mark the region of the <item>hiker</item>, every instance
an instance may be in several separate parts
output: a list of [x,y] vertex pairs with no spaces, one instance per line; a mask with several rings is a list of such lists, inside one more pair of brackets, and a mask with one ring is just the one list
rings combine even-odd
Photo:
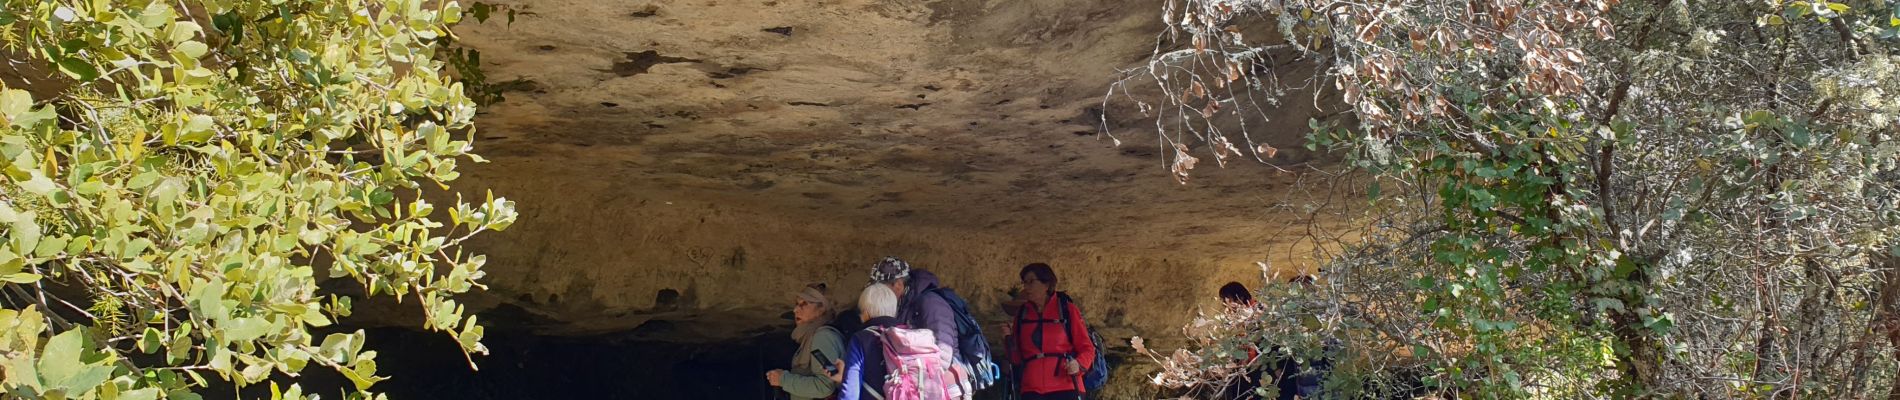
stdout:
[[[1335,353],[1339,345],[1336,339],[1328,339],[1322,343],[1322,357],[1308,360],[1303,364],[1291,356],[1284,353],[1278,345],[1270,351],[1279,358],[1267,374],[1273,380],[1278,392],[1277,400],[1290,400],[1313,399],[1319,397],[1324,379],[1331,369],[1331,355]],[[1318,296],[1315,277],[1309,275],[1300,275],[1289,279],[1286,283],[1297,286],[1303,294],[1309,296]]]
[[871,280],[875,283],[887,285],[899,295],[897,318],[900,322],[913,328],[929,329],[935,335],[939,348],[956,355],[958,334],[954,312],[942,296],[927,295],[929,290],[936,288],[939,283],[934,274],[922,269],[911,269],[908,263],[896,257],[886,257],[876,264],[871,272]]
[[1005,325],[1005,331],[1011,333],[1007,345],[1020,400],[1052,399],[1079,400],[1086,392],[1083,374],[1092,368],[1098,351],[1090,337],[1079,308],[1071,302],[1067,295],[1056,290],[1057,278],[1051,267],[1042,262],[1025,265],[1019,274],[1022,286],[1018,297],[1024,300],[1017,310],[1013,323]]
[[[871,284],[861,293],[858,303],[859,312],[865,328],[854,333],[842,359],[838,360],[837,374],[832,375],[832,381],[840,383],[838,394],[840,400],[883,398],[886,369],[882,339],[878,333],[877,328],[890,328],[899,325],[894,317],[897,309],[897,297],[889,286],[881,284]],[[878,393],[866,393],[867,389]]]
[[982,337],[981,328],[968,310],[968,304],[952,290],[943,288],[934,274],[924,269],[913,269],[907,262],[895,257],[886,257],[874,266],[870,274],[873,281],[891,286],[899,295],[898,321],[908,327],[929,329],[935,337],[939,350],[948,355],[956,366],[954,370],[956,398],[967,399],[973,396],[976,390],[986,387],[999,376],[988,352],[988,341]]
[[826,370],[844,355],[842,334],[836,329],[828,325],[834,317],[834,308],[826,292],[826,284],[814,283],[807,286],[794,295],[794,317],[796,325],[791,337],[799,343],[798,351],[793,354],[791,370],[778,369],[766,372],[766,379],[771,386],[780,388],[794,400],[828,398],[837,392],[839,383],[829,379],[830,375]]
[[[1245,360],[1241,360],[1239,364],[1244,371],[1238,379],[1223,389],[1220,398],[1242,400],[1257,399],[1256,390],[1259,386],[1261,368],[1255,365],[1261,352],[1255,343],[1244,343],[1247,352]],[[1219,289],[1218,294],[1223,304],[1230,310],[1258,306],[1248,289],[1242,284],[1238,282],[1229,282]]]

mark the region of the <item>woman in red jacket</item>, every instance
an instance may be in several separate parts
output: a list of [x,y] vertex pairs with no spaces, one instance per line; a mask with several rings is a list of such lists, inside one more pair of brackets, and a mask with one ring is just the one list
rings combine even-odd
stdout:
[[1041,263],[1025,265],[1019,274],[1022,283],[1021,298],[1026,300],[1017,310],[1014,324],[1010,326],[1009,352],[1021,400],[1059,399],[1080,400],[1085,392],[1083,374],[1090,369],[1097,350],[1090,340],[1079,308],[1064,294],[1055,290],[1057,279],[1049,265]]

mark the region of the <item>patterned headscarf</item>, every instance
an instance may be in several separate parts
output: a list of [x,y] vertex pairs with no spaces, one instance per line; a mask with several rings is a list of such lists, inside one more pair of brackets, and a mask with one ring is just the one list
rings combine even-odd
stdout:
[[874,265],[870,275],[872,282],[879,283],[887,283],[902,279],[908,278],[910,274],[910,266],[904,261],[896,257],[886,257],[881,261]]

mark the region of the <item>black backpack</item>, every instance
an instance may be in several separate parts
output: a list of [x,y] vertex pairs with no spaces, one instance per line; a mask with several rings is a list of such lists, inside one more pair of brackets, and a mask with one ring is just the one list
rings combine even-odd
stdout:
[[958,356],[971,367],[972,388],[979,390],[987,388],[1000,379],[1000,369],[995,363],[989,347],[989,342],[983,334],[981,327],[970,311],[966,301],[956,294],[952,289],[937,287],[929,291],[942,297],[954,312],[957,328]]
[[[1106,351],[1101,337],[1092,326],[1085,326],[1088,337],[1096,351],[1094,359],[1089,370],[1085,372],[1083,378],[1087,392],[1098,392],[1101,387],[1105,385],[1108,377],[1109,363],[1105,357]],[[1065,329],[1072,320],[1067,320],[1067,306],[1074,303],[1066,293],[1058,292],[1057,295],[1060,306],[1061,319],[1063,319],[1064,332],[1068,334],[1071,344],[1076,342],[1071,329]],[[1080,307],[1076,306],[1079,313]]]
[[844,340],[849,341],[851,334],[863,329],[865,325],[860,318],[860,310],[855,307],[851,308],[840,310],[827,325],[832,327],[842,333],[844,333]]

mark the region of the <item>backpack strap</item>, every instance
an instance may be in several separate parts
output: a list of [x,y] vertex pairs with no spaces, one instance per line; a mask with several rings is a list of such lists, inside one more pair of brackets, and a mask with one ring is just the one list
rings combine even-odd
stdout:
[[[1057,292],[1058,304],[1058,321],[1062,321],[1061,325],[1071,347],[1066,355],[1068,359],[1075,360],[1079,353],[1075,350],[1077,346],[1071,325],[1069,325],[1075,321],[1069,318],[1069,310],[1072,304],[1072,299],[1064,292]],[[1079,371],[1079,373],[1071,379],[1073,387],[1079,392],[1082,390],[1082,376],[1086,375],[1087,371]]]
[[[899,354],[895,347],[891,343],[894,334],[890,328],[876,328],[873,332],[878,336],[878,340],[883,348],[885,359],[887,364],[894,360],[890,359],[895,357]],[[886,366],[887,372],[892,367],[888,365]]]
[[[863,391],[870,395],[877,400],[884,400],[885,398],[877,389],[869,384],[870,380],[861,377],[860,381]],[[884,327],[872,326],[864,329],[872,332],[886,349],[889,349]],[[894,353],[886,350],[885,354],[879,354],[880,359],[884,361],[887,375],[891,368],[890,363],[886,356]]]
[[[1021,340],[1025,339],[1023,333],[1023,325],[1026,313],[1029,312],[1029,306],[1033,302],[1025,301],[1018,308],[1009,338],[1006,349],[1012,359],[1016,352],[1021,352]],[[1025,377],[1025,370],[1028,364],[1028,359],[1021,364],[1014,365],[1010,371],[1010,377],[1007,381],[1010,386],[1007,391],[1008,396],[1018,396],[1026,385],[1023,381]]]
[[1073,354],[1074,340],[1073,331],[1069,325],[1072,321],[1068,315],[1068,311],[1072,303],[1070,297],[1063,292],[1057,292],[1057,298],[1059,307],[1057,311],[1058,315],[1056,321],[1063,326],[1064,331],[1068,338],[1072,347],[1071,354]]
[[[1029,306],[1030,302],[1025,302],[1019,306],[1019,309],[1015,316],[1015,322],[1012,326],[1013,332],[1009,333],[1016,343],[1010,343],[1008,350],[1011,352],[1020,351],[1020,340],[1027,339],[1022,333],[1023,325],[1026,320],[1025,315],[1029,310]],[[1033,341],[1031,342],[1039,343],[1039,341]]]

